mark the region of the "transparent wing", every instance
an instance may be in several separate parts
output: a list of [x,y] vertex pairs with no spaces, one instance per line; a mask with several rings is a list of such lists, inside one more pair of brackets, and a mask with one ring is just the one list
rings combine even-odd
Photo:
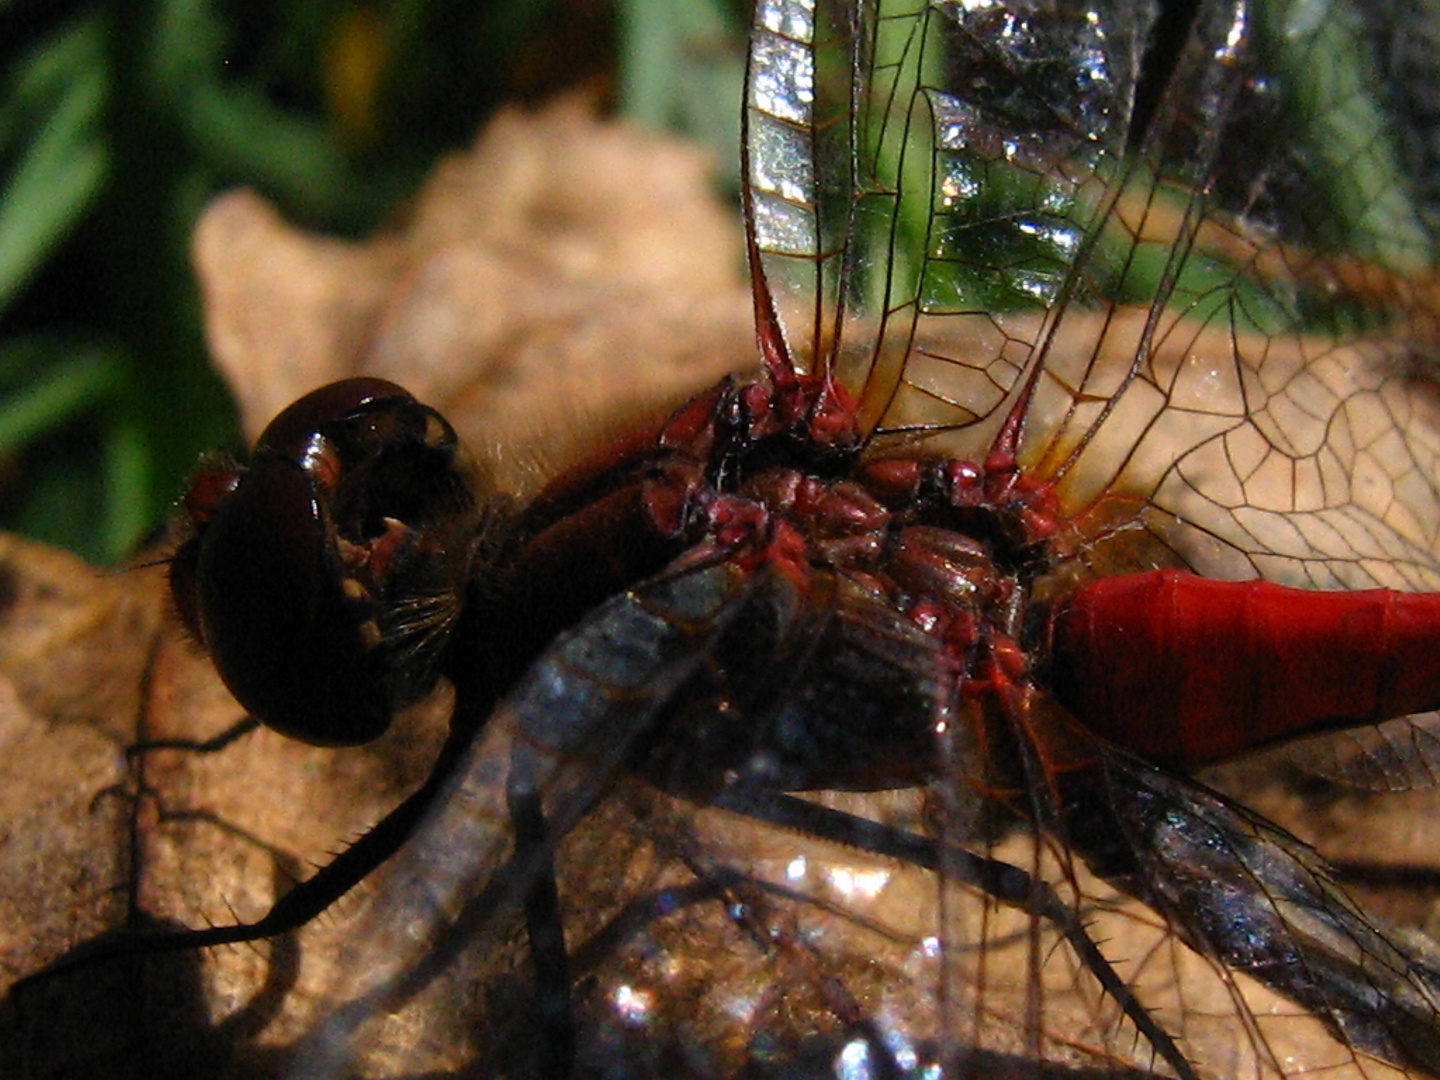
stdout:
[[[831,372],[860,397],[864,428],[917,422],[924,414],[905,387],[943,402],[945,424],[971,424],[995,414],[1039,341],[1038,327],[1007,333],[1009,311],[1041,312],[1058,305],[1093,233],[1109,208],[1124,161],[1130,102],[1150,21],[1143,5],[1052,10],[1006,5],[900,3],[762,3],[757,10],[746,113],[747,196],[757,284],[773,309],[776,325],[760,329],[781,339],[798,369]],[[926,357],[926,348],[943,341],[939,370]]]
[[[677,571],[616,597],[555,643],[487,719],[416,835],[382,880],[382,895],[339,968],[336,999],[345,1002],[298,1052],[297,1075],[324,1077],[346,1074],[362,1027],[411,998],[444,969],[456,948],[475,941],[498,947],[506,942],[537,878],[551,861],[552,849],[603,797],[659,712],[706,659],[711,646],[737,612],[746,591],[741,573],[726,564]],[[551,840],[524,845],[516,837],[517,800],[542,797]],[[467,707],[463,686],[456,709]],[[425,1040],[406,1046],[407,1055]]]
[[1398,95],[1369,30],[1385,17],[1348,7],[1318,17],[1303,3],[1201,3],[1189,25],[1158,22],[1145,4],[761,4],[746,113],[749,208],[765,338],[780,342],[798,367],[831,372],[855,394],[876,455],[923,440],[923,453],[982,460],[1011,409],[1026,394],[1023,462],[1031,475],[1056,481],[1076,551],[1098,571],[1179,562],[1214,577],[1257,577],[1319,587],[1436,587],[1440,504],[1437,494],[1433,227],[1383,107]]
[[[1432,953],[1387,939],[1339,889],[1311,850],[1224,799],[1123,756],[1098,750],[1103,767],[1068,774],[1051,802],[1016,829],[1006,801],[959,795],[942,808],[923,789],[800,797],[732,789],[710,807],[676,799],[639,780],[613,774],[598,801],[566,778],[597,779],[610,739],[588,744],[543,770],[556,816],[595,804],[557,850],[580,1075],[809,1076],[912,1074],[1029,1077],[1397,1077],[1405,1074],[1372,1056],[1440,1068],[1439,969]],[[298,1075],[535,1075],[544,987],[537,983],[518,911],[531,871],[516,859],[506,810],[494,801],[529,741],[509,721],[522,710],[506,707],[472,756],[465,779],[396,868],[377,881],[372,916],[353,948],[333,1013],[297,1052]],[[1037,698],[1025,715],[1040,724],[1045,706]]]

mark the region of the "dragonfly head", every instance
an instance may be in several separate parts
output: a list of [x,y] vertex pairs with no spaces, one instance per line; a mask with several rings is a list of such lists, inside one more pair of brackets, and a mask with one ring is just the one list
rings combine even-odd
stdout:
[[323,387],[297,400],[260,435],[248,469],[219,459],[202,464],[181,505],[190,533],[171,562],[171,593],[183,623],[209,652],[226,686],[253,716],[290,737],[321,745],[353,745],[377,738],[396,712],[432,690],[462,599],[477,515],[470,467],[448,422],[396,385],[376,378],[354,378]]

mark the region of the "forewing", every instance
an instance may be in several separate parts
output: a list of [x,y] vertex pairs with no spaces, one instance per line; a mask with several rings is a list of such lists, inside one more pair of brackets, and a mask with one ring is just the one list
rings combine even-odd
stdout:
[[[998,789],[1007,773],[987,756],[976,700],[956,698],[942,650],[900,613],[843,586],[796,591],[781,574],[747,575],[721,564],[678,570],[610,602],[557,642],[489,721],[455,784],[412,844],[377,881],[328,1020],[297,1053],[303,1076],[346,1075],[359,1057],[373,1074],[534,1075],[541,998],[518,910],[540,867],[515,851],[509,805],[518,770],[543,790],[556,853],[581,1075],[866,1075],[945,1064],[955,1075],[1296,1077],[1319,1069],[1334,1077],[1384,1077],[1388,1069],[1362,1053],[1424,1053],[1431,961],[1391,945],[1338,890],[1310,851],[1222,800],[1074,735],[1068,744],[1049,735],[1067,722],[1042,693],[1028,690],[1011,702],[1014,733],[1030,729],[1041,767],[1034,790]],[[881,792],[784,795],[770,782],[785,735],[860,737],[843,720],[874,716],[897,687],[911,696],[892,716],[919,720],[941,746],[942,784]],[[870,764],[901,732],[878,731],[852,771]]]
[[1377,42],[1356,10],[1317,20],[1300,4],[1201,3],[1189,25],[1153,24],[1149,6],[930,3],[804,4],[773,2],[758,11],[747,102],[747,200],[762,343],[800,368],[831,372],[855,395],[872,452],[911,452],[983,460],[1012,409],[1024,413],[1023,462],[1032,476],[1056,481],[1073,551],[1098,572],[1170,563],[1229,578],[1259,577],[1317,587],[1434,587],[1440,582],[1437,412],[1432,223],[1383,109],[1400,91],[1375,64]]
[[[864,430],[915,411],[902,387],[926,388],[940,363],[949,425],[992,418],[1038,339],[1038,326],[1022,338],[1008,336],[1005,312],[1056,305],[1104,211],[1122,162],[1133,88],[1149,19],[1142,6],[1119,3],[1096,10],[1014,11],[998,5],[892,3],[761,3],[756,14],[746,106],[747,209],[762,337],[781,341],[795,367],[834,374],[859,400]],[[968,348],[960,364],[924,355],[929,343],[944,338],[948,349]]]
[[[1246,1071],[1283,1073],[1293,1067],[1292,1047],[1306,1043],[1306,1027],[1320,1020],[1348,1045],[1334,1047],[1331,1060],[1363,1070],[1382,1068],[1365,1054],[1434,1074],[1440,1071],[1440,955],[1427,938],[1386,936],[1340,887],[1331,869],[1315,852],[1270,823],[1194,782],[1167,774],[1121,752],[1101,748],[1102,767],[1069,778],[1064,785],[1071,812],[1066,836],[1094,868],[1163,915],[1178,940],[1170,947],[1178,955],[1182,940],[1199,959],[1223,971],[1238,1026],[1248,1031]],[[1189,1019],[1183,1014],[1168,1019],[1170,1031],[1186,1032]],[[1283,994],[1297,1009],[1275,1008],[1274,993]]]
[[[807,897],[824,878],[806,879],[806,851],[825,848],[824,864],[874,863],[883,856],[847,853],[845,838],[799,840],[742,812],[700,808],[726,791],[774,796],[778,787],[857,776],[867,784],[880,768],[917,770],[898,751],[924,749],[930,704],[943,677],[939,644],[900,613],[823,573],[806,589],[782,572],[693,555],[601,606],[547,650],[488,719],[415,837],[369,885],[368,910],[339,969],[330,1017],[295,1051],[296,1076],[347,1076],[359,1060],[382,1073],[471,1069],[480,1073],[536,1070],[536,1043],[555,1035],[537,1027],[539,1001],[570,1000],[582,1072],[626,1062],[642,1075],[664,1075],[667,1055],[699,1055],[696,1075],[730,1075],[754,1058],[749,1037],[783,1043],[787,1061],[833,1056],[855,1032],[869,1030],[878,991],[922,1003],[934,995],[905,989],[904,963],[915,947],[913,935],[888,942],[885,972],[854,946],[814,949],[806,927],[865,928],[865,916],[837,899]],[[536,977],[520,913],[554,853],[564,928],[574,978],[559,987]],[[529,792],[542,797],[545,843],[523,847],[516,839],[516,801]],[[908,745],[893,721],[897,709],[912,720]],[[906,822],[915,823],[917,794],[900,798]],[[915,873],[911,895],[925,888],[925,875]]]
[[[615,778],[662,708],[705,660],[710,647],[742,606],[747,590],[744,573],[722,562],[681,568],[613,598],[556,641],[484,723],[414,837],[379,877],[370,913],[338,970],[336,998],[343,1003],[297,1053],[300,1076],[345,1075],[352,1055],[376,1033],[359,1031],[421,992],[465,946],[477,941],[492,953],[505,951],[520,909],[554,847],[607,794]],[[516,844],[512,801],[531,792],[543,795],[550,840],[538,846]],[[445,1053],[464,1051],[437,1034],[408,1031],[403,1049],[408,1057],[438,1037]],[[463,689],[457,698],[457,711],[468,707]]]

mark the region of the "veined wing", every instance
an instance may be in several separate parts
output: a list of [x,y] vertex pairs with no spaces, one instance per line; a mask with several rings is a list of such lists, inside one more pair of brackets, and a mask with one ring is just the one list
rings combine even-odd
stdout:
[[946,425],[973,425],[997,414],[1040,336],[1006,336],[1005,312],[1056,307],[1089,234],[1102,222],[1123,164],[1130,104],[1151,17],[1142,5],[1065,11],[897,0],[884,3],[763,3],[757,8],[746,107],[746,194],[762,341],[772,337],[797,369],[832,375],[858,397],[862,426],[867,431],[918,420],[903,387],[924,391],[933,373],[925,361],[925,342],[945,338],[960,367],[945,374]]
[[[544,873],[557,843],[608,794],[610,785],[660,711],[706,659],[710,646],[744,606],[744,577],[725,562],[676,572],[614,598],[555,644],[485,722],[415,837],[384,878],[383,896],[340,967],[338,999],[346,1002],[299,1051],[296,1076],[348,1075],[357,1029],[410,999],[447,965],[455,949],[478,938],[497,948],[505,943],[538,875]],[[519,803],[543,798],[547,832],[534,847],[521,843],[514,832]],[[458,686],[456,711],[470,707],[469,690]]]
[[[867,696],[834,676],[874,667],[931,673],[912,688],[918,699],[945,685],[938,651],[900,613],[848,600],[784,617],[786,589],[719,566],[665,576],[602,607],[539,661],[472,746],[460,776],[412,843],[382,875],[337,986],[339,1006],[299,1051],[297,1076],[351,1075],[358,1047],[368,1074],[534,1075],[548,985],[535,975],[519,912],[552,847],[521,851],[514,828],[516,794],[542,789],[556,857],[571,970],[561,989],[573,1008],[580,1074],[732,1076],[881,1075],[940,1067],[955,1076],[1108,1077],[1387,1077],[1401,1074],[1365,1053],[1440,1066],[1434,995],[1440,968],[1414,948],[1394,945],[1340,892],[1315,854],[1261,820],[1182,779],[1081,741],[1092,760],[1031,793],[984,793],[989,772],[970,717],[952,716],[952,765],[933,788],[795,798],[765,785],[735,783],[717,755],[729,752],[739,773],[773,744],[742,737],[792,713],[787,698],[756,691],[756,683],[787,681],[824,693],[831,711],[860,710]],[[1041,728],[1048,705],[1033,691],[1014,716]],[[760,628],[798,651],[781,663],[746,646],[774,644]],[[633,777],[693,793],[680,801]],[[671,740],[648,739],[661,711]],[[699,682],[710,691],[691,699],[683,684]],[[717,788],[704,797],[692,785],[708,777]]]
[[1032,477],[1055,481],[1071,530],[1067,549],[1097,571],[1184,564],[1212,577],[1267,579],[1324,588],[1436,588],[1440,531],[1432,228],[1381,106],[1392,98],[1359,8],[1327,9],[1323,18],[1301,3],[1205,2],[1179,31],[1143,4],[772,3],[758,13],[747,113],[747,181],[762,340],[804,369],[830,373],[855,396],[873,454],[918,442],[922,453],[982,460],[1017,401],[1025,412],[1022,463]]

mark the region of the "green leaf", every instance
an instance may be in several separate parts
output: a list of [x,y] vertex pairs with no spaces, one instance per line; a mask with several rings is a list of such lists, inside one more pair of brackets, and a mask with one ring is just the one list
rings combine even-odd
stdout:
[[93,204],[105,181],[108,169],[108,152],[99,126],[109,89],[96,22],[85,20],[71,26],[27,63],[4,98],[6,106],[0,117],[0,151],[30,135],[29,141],[17,149],[17,161],[4,185],[0,206],[0,313]]
[[620,7],[620,109],[623,114],[651,128],[685,134],[704,143],[735,177],[744,72],[743,31],[732,10],[720,0],[622,0]]
[[0,343],[0,422],[0,455],[12,454],[31,441],[105,403],[115,392],[118,374],[118,359],[112,350],[94,346],[69,348],[54,340],[21,339]]

